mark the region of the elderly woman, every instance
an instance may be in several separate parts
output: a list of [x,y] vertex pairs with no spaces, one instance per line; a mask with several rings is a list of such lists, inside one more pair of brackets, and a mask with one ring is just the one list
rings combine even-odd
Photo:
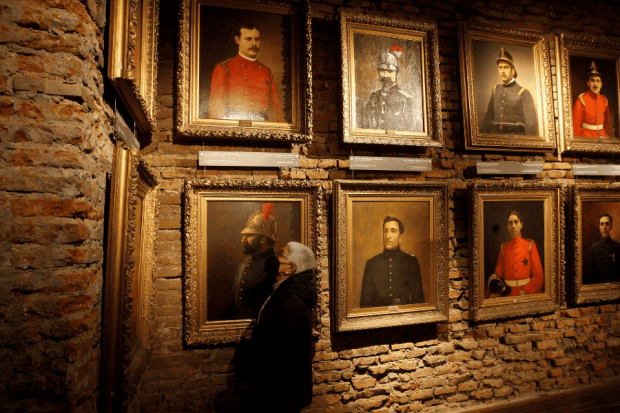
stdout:
[[312,309],[317,303],[317,291],[314,273],[317,263],[313,253],[308,247],[296,242],[289,242],[280,252],[266,261],[265,270],[269,275],[263,284],[271,284],[269,293],[258,314],[256,325],[249,343],[248,371],[249,390],[246,396],[246,411],[297,412],[312,402],[312,372],[311,363],[312,341]]

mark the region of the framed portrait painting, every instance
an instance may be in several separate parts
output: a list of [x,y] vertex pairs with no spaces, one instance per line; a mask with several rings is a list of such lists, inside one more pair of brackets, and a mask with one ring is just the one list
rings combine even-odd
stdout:
[[565,189],[556,183],[494,182],[481,182],[471,185],[471,237],[472,255],[470,259],[470,301],[474,320],[478,321],[539,314],[558,310],[562,302],[562,283],[564,248],[564,221]]
[[102,338],[102,396],[103,412],[119,412],[122,405],[127,405],[133,396],[152,353],[152,312],[153,282],[158,224],[158,196],[159,184],[154,172],[140,155],[137,149],[128,149],[117,143],[114,154],[108,235]]
[[417,22],[349,12],[341,12],[342,77],[343,85],[343,142],[354,143],[404,145],[435,147],[443,147],[439,69],[438,40],[436,24]]
[[[615,300],[620,298],[620,235],[620,225],[618,221],[620,214],[620,187],[603,184],[575,184],[573,188],[571,199],[572,209],[572,223],[571,230],[573,237],[571,256],[573,256],[570,290],[571,299],[574,304],[582,304]],[[616,222],[614,227],[614,217]]]
[[606,40],[598,40],[566,34],[556,37],[556,45],[558,60],[558,78],[560,126],[560,136],[563,151],[620,153],[620,45]]
[[312,139],[312,89],[310,0],[259,0],[181,0],[180,45],[178,76],[178,106],[177,131],[186,137],[237,139],[265,139],[304,142]]
[[444,321],[448,320],[447,213],[447,184],[430,182],[416,183],[336,180],[334,191],[334,235],[333,329],[337,332]]
[[546,37],[542,33],[464,23],[459,23],[459,34],[461,89],[466,149],[475,149],[523,151],[553,151],[556,147],[556,142],[549,49]]
[[259,282],[266,278],[265,261],[291,241],[300,242],[313,250],[317,249],[318,215],[321,210],[321,184],[311,181],[247,180],[196,180],[185,182],[185,301],[185,341],[187,345],[235,342],[251,333],[253,323],[265,298],[259,299],[257,294]]
[[108,75],[119,95],[139,128],[143,132],[155,130],[156,124],[156,112],[157,76],[159,20],[159,0],[111,0],[110,5],[110,20],[109,25],[110,31],[108,43]]

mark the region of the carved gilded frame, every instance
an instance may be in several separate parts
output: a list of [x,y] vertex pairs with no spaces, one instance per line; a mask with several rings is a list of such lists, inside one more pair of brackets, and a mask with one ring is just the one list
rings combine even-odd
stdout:
[[[333,218],[334,240],[334,257],[332,289],[332,299],[333,331],[339,332],[447,321],[449,312],[448,299],[448,234],[447,222],[448,184],[435,182],[391,182],[336,180],[334,184],[334,207]],[[360,289],[363,275],[358,264],[366,262],[377,252],[382,252],[381,227],[386,215],[398,217],[406,227],[402,235],[408,234],[409,240],[402,241],[402,251],[419,257],[421,277],[425,301],[421,303],[372,307],[368,306],[362,307],[359,303],[362,293]],[[412,210],[421,211],[423,223],[415,220],[421,215],[411,214]],[[373,251],[362,249],[364,245],[372,245]],[[421,249],[417,251],[414,243],[420,241]],[[414,227],[421,227],[419,235]],[[375,242],[369,243],[370,238]]]
[[118,411],[121,405],[127,405],[133,396],[152,353],[152,316],[153,284],[158,226],[159,186],[155,173],[148,165],[137,149],[126,149],[120,142],[115,148],[111,190],[105,285],[102,342],[102,378],[104,411]]
[[112,0],[110,4],[110,31],[108,45],[108,75],[119,95],[142,132],[155,130],[157,110],[157,80],[159,21],[159,0]]
[[[556,147],[556,141],[552,86],[552,78],[548,40],[545,34],[536,32],[466,23],[459,23],[459,39],[461,90],[465,139],[465,145],[467,149],[520,151],[553,151]],[[534,85],[531,94],[536,94],[533,101],[537,110],[538,133],[534,135],[522,135],[479,132],[483,121],[479,116],[479,109],[487,107],[490,97],[485,94],[481,102],[477,97],[478,88],[483,87],[476,84],[476,72],[481,73],[482,67],[488,67],[481,64],[477,66],[475,60],[474,41],[481,51],[485,44],[496,44],[497,53],[492,56],[493,66],[499,54],[500,46],[530,48],[533,55],[533,67],[519,67],[516,60],[517,82],[525,77],[528,83]],[[502,83],[496,71],[490,75],[491,81],[483,90],[491,92],[494,85]],[[525,76],[533,71],[533,79]]]
[[[562,151],[620,153],[620,125],[618,121],[620,114],[620,46],[617,42],[589,37],[578,36],[564,33],[556,38],[556,56],[558,56],[558,73],[557,78],[560,142]],[[571,57],[580,57],[594,59],[615,60],[615,81],[605,80],[604,84],[614,84],[616,91],[615,95],[616,109],[610,107],[612,116],[615,120],[616,134],[616,138],[590,138],[574,136],[573,117],[573,107],[577,98],[571,91],[571,78],[573,78],[570,61]],[[585,71],[582,77],[583,92],[586,92],[588,88],[586,84],[587,78]],[[603,87],[601,93],[606,96],[605,90],[610,88]]]
[[[182,0],[181,5],[179,63],[177,71],[178,83],[178,110],[176,128],[178,133],[189,138],[217,138],[303,142],[311,141],[313,128],[312,66],[311,1],[305,0]],[[208,118],[208,115],[200,115],[200,86],[199,82],[200,38],[200,9],[202,5],[222,7],[243,11],[247,10],[289,17],[291,24],[289,44],[292,58],[288,59],[285,69],[291,78],[291,119],[284,122],[241,120]]]
[[[342,64],[343,100],[343,141],[347,143],[382,144],[433,147],[442,147],[444,143],[442,127],[438,37],[437,24],[348,12],[341,12],[340,20]],[[354,38],[355,34],[394,39],[403,42],[415,42],[420,44],[421,85],[420,90],[421,96],[413,96],[415,105],[421,104],[422,112],[420,119],[423,126],[422,131],[388,130],[373,129],[366,127],[357,127],[361,117],[361,109],[358,100],[368,97],[357,96],[356,70],[362,71],[356,60]],[[370,76],[377,77],[376,69],[370,71]],[[376,62],[377,56],[371,56],[372,63]],[[405,85],[399,84],[397,79],[398,87],[406,89]]]
[[[570,296],[573,304],[583,304],[610,301],[620,298],[620,282],[596,283],[590,283],[584,284],[585,272],[584,260],[589,253],[591,242],[586,243],[586,239],[591,239],[592,232],[596,233],[596,241],[600,239],[597,226],[599,218],[601,212],[609,212],[613,218],[619,217],[620,205],[620,187],[605,184],[577,184],[572,187],[571,205],[572,217],[570,230],[573,236],[570,253],[573,258],[571,269]],[[612,228],[611,238],[619,238]],[[592,228],[587,228],[591,234],[586,234],[586,225]]]
[[[225,201],[239,203],[283,202],[296,205],[300,215],[301,239],[297,240],[315,251],[319,248],[322,220],[325,214],[322,187],[319,181],[276,180],[205,179],[185,181],[184,240],[184,263],[185,267],[184,278],[184,341],[188,345],[234,343],[251,334],[254,319],[236,319],[208,320],[208,301],[214,297],[209,295],[208,278],[209,235],[212,231],[208,224],[208,216],[211,203]],[[242,251],[241,236],[241,228],[228,229],[225,235],[235,242],[232,248]],[[285,245],[276,244],[277,250]],[[219,238],[211,242],[224,242]],[[244,224],[247,217],[243,216]],[[234,272],[229,275],[234,278]]]
[[[564,235],[565,231],[564,212],[566,196],[566,189],[554,182],[489,182],[482,181],[470,185],[471,226],[470,241],[472,253],[470,257],[470,306],[474,321],[483,321],[547,313],[559,310],[563,300],[564,290],[563,277],[565,265],[565,250]],[[488,289],[489,278],[501,254],[500,249],[503,241],[507,242],[512,238],[507,229],[507,214],[513,209],[518,210],[523,217],[523,226],[521,235],[524,240],[533,240],[542,259],[543,277],[543,292],[521,296],[491,296]],[[541,223],[537,225],[527,216],[536,218]],[[485,268],[485,262],[489,263],[489,268]],[[536,239],[544,241],[536,243]]]

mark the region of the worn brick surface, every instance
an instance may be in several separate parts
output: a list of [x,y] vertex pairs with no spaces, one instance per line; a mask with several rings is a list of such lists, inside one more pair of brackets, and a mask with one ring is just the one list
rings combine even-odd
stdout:
[[104,99],[103,63],[106,2],[59,1],[0,1],[0,189],[0,346],[2,373],[0,381],[0,411],[13,412],[97,412],[99,377],[104,250],[106,220],[106,174],[111,171],[112,147],[111,108]]
[[[153,355],[131,410],[164,412],[239,411],[244,388],[235,378],[232,363],[236,347],[231,344],[191,347],[183,344],[183,180],[188,178],[313,179],[324,181],[326,217],[322,223],[327,234],[318,251],[321,264],[321,323],[318,327],[313,361],[314,399],[307,412],[385,412],[448,411],[614,380],[620,372],[620,316],[617,304],[589,305],[544,315],[483,323],[472,323],[469,286],[471,281],[467,185],[477,179],[474,170],[477,160],[516,161],[543,161],[544,174],[533,177],[501,177],[507,180],[557,180],[564,185],[575,183],[572,163],[611,163],[607,155],[574,155],[561,161],[555,152],[546,155],[500,151],[486,154],[465,150],[456,22],[461,21],[553,33],[562,31],[601,34],[617,42],[620,35],[620,9],[608,3],[590,9],[575,0],[532,5],[503,1],[402,1],[314,0],[313,45],[314,141],[299,145],[185,140],[174,134],[179,1],[160,2],[158,129],[147,140],[143,153],[162,179],[159,237],[154,286]],[[8,411],[42,411],[77,411],[96,411],[104,249],[106,171],[110,170],[111,147],[109,110],[102,98],[106,1],[33,2],[0,0],[0,42],[0,132],[0,218],[2,321],[0,325],[0,358],[5,369],[0,407]],[[438,325],[403,327],[351,334],[331,334],[330,319],[332,178],[351,178],[349,154],[431,158],[434,170],[426,173],[359,172],[362,179],[450,182],[449,215],[449,321]],[[349,9],[405,19],[437,21],[439,30],[444,149],[345,145],[341,143],[341,73],[338,12]],[[296,152],[301,155],[300,169],[197,169],[198,151],[225,150]],[[587,181],[611,183],[616,179],[607,177]],[[552,42],[552,74],[557,73]]]

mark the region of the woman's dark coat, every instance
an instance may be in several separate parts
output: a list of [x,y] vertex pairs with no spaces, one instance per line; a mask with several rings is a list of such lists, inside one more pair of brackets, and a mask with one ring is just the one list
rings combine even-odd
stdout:
[[311,403],[313,382],[311,362],[312,344],[312,309],[317,303],[317,290],[312,270],[290,276],[278,287],[262,310],[249,342],[246,359],[249,369],[247,376],[250,386],[246,399],[248,407],[255,411],[285,412],[298,411]]

